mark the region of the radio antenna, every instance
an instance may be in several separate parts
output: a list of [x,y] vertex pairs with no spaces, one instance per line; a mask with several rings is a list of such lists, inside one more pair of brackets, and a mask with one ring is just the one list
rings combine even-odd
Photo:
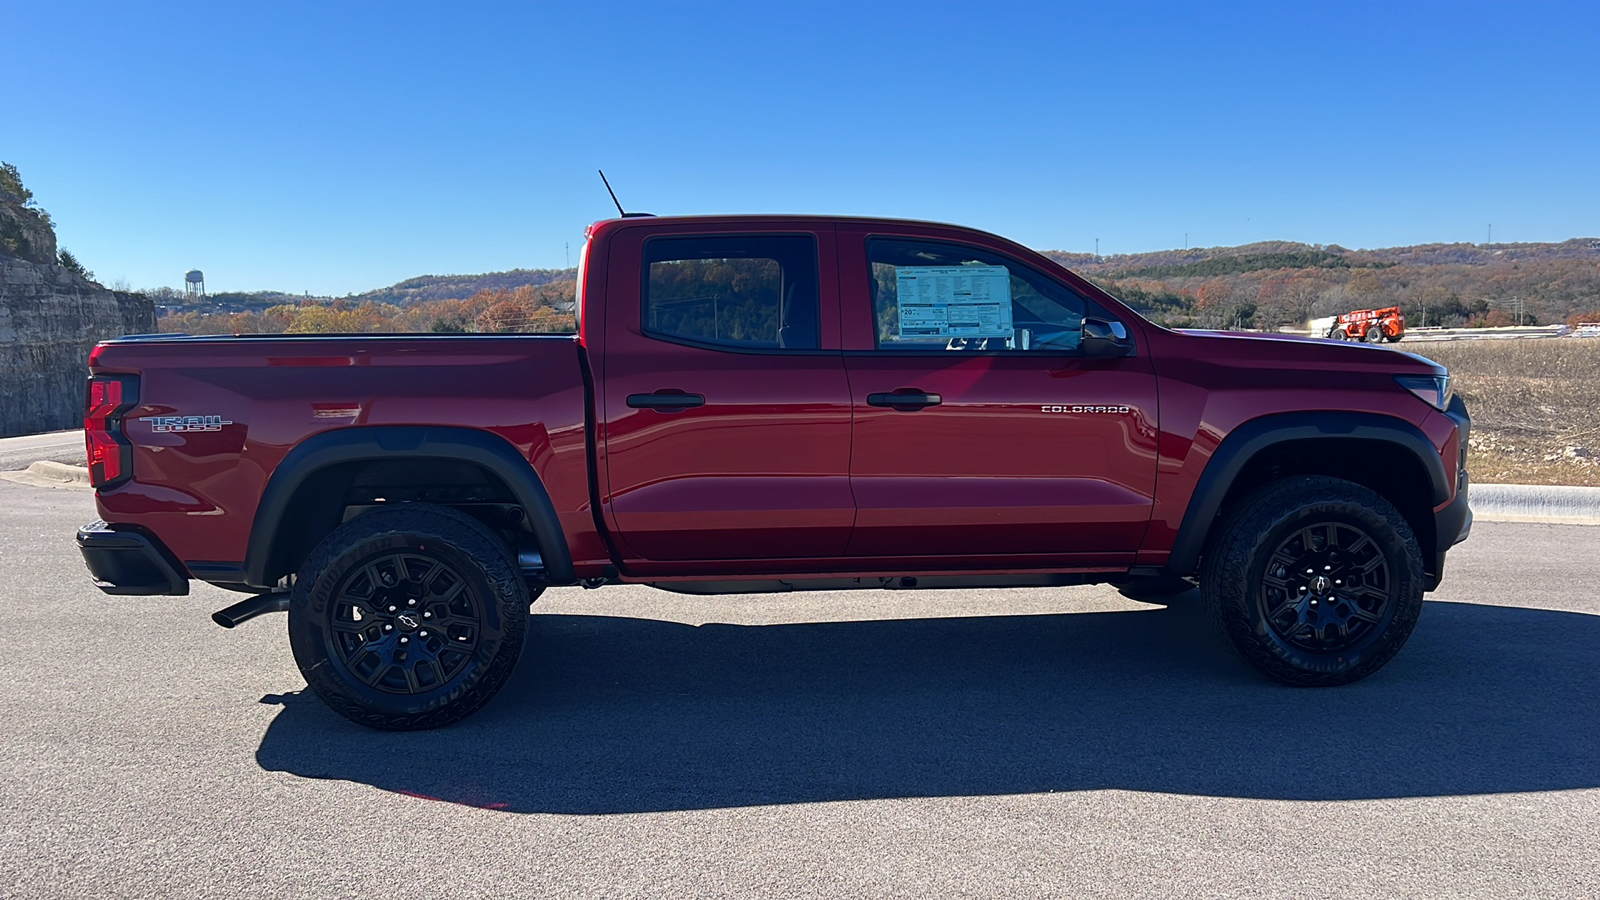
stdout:
[[618,210],[620,216],[626,218],[627,214],[622,207],[602,170],[597,169],[607,190]]

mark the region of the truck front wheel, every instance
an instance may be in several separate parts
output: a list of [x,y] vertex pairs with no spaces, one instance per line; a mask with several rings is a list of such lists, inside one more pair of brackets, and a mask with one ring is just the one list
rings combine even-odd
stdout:
[[525,582],[505,544],[482,523],[453,509],[425,504],[405,504],[369,512],[341,525],[317,546],[298,572],[289,608],[288,629],[293,656],[308,684],[332,710],[360,724],[387,730],[427,729],[455,722],[483,706],[507,680],[521,652],[531,598]]
[[1419,546],[1412,529],[1391,503],[1365,487],[1336,478],[1301,475],[1264,485],[1234,505],[1202,564],[1201,592],[1211,621],[1225,642],[1260,672],[1281,682],[1301,686],[1332,686],[1361,680],[1386,664],[1409,638],[1422,609],[1424,576]]

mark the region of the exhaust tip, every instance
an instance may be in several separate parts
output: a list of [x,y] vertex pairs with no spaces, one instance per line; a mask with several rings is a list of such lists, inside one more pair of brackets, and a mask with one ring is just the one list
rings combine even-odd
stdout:
[[253,596],[235,604],[213,613],[211,617],[216,624],[224,628],[232,629],[249,620],[266,613],[287,611],[291,595],[287,593],[273,593]]

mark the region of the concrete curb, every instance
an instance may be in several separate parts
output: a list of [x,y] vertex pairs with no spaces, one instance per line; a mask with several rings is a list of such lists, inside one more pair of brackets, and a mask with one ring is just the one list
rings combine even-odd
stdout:
[[91,490],[88,468],[47,461],[35,461],[25,471],[0,473],[0,477],[13,482],[35,486],[82,490]]
[[[1556,524],[1600,525],[1600,487],[1511,485],[1507,484],[1472,484],[1469,491],[1470,505],[1476,520],[1492,522],[1522,522]],[[49,461],[39,461],[31,464],[26,471],[0,473],[7,480],[30,485],[84,490],[91,489],[87,468]]]
[[53,461],[38,461],[31,464],[27,471],[39,477],[65,482],[80,483],[86,485],[90,483],[90,477],[89,470],[85,467],[75,466]]
[[1471,484],[1469,491],[1469,501],[1475,520],[1486,521],[1600,525],[1600,487],[1512,485],[1502,484]]

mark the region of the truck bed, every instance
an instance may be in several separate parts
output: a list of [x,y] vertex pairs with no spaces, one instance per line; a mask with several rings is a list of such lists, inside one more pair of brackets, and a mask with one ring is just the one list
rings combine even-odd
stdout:
[[[548,487],[566,533],[593,535],[585,460],[585,390],[579,343],[574,335],[441,335],[213,336],[161,335],[126,338],[99,346],[90,360],[91,373],[136,375],[139,404],[125,416],[124,427],[133,444],[133,479],[98,493],[99,514],[109,522],[135,520],[167,538],[171,551],[196,577],[220,583],[242,582],[252,523],[274,471],[294,447],[323,432],[402,425],[448,426],[486,432],[506,441]],[[589,549],[604,559],[598,538]],[[207,519],[206,527],[195,528],[196,517]]]

